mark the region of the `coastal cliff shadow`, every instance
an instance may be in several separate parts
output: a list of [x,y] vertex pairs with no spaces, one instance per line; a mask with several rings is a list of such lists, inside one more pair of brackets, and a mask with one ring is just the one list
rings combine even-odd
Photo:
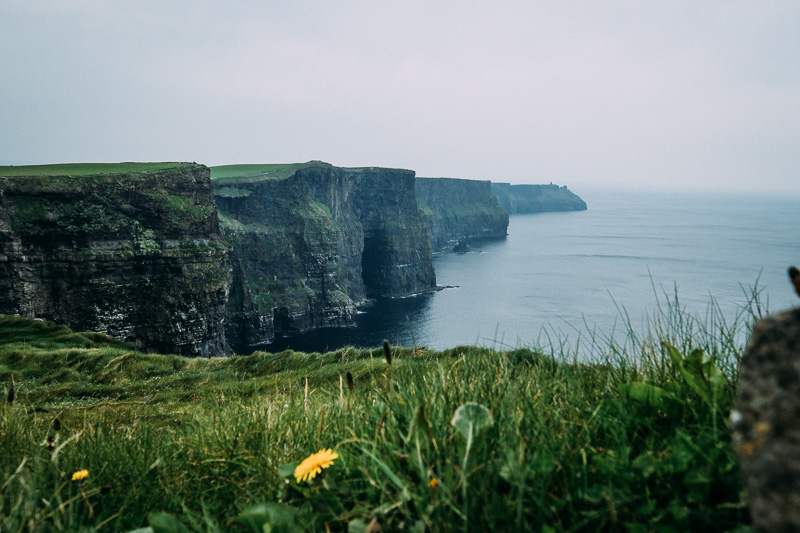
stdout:
[[363,243],[363,250],[361,260],[361,276],[365,287],[366,295],[371,298],[375,298],[387,292],[390,288],[387,282],[386,275],[384,274],[386,259],[388,255],[388,248],[384,239],[372,232],[365,232]]
[[[372,304],[362,309],[356,318],[354,327],[325,327],[306,332],[276,336],[272,343],[260,345],[256,349],[272,353],[276,353],[289,349],[308,353],[317,352],[323,353],[346,346],[352,346],[360,348],[378,348],[385,339],[394,345],[411,347],[425,345],[426,333],[424,329],[427,315],[434,293],[426,293],[404,298],[377,297]],[[234,347],[237,354],[250,354],[254,348]]]

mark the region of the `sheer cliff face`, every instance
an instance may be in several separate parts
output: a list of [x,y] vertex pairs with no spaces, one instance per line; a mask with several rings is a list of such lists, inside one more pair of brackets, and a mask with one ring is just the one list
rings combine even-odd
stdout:
[[208,168],[197,164],[177,164],[165,169],[163,165],[141,165],[141,171],[113,173],[80,175],[12,176],[8,166],[0,180],[0,313],[48,318],[77,330],[100,331],[135,343],[140,350],[203,356],[224,354],[226,347],[223,329],[224,308],[230,281],[227,246],[219,232]]
[[566,186],[560,186],[551,184],[545,185],[512,185],[508,183],[491,183],[491,190],[496,196],[501,206],[510,214],[558,211],[581,211],[587,209],[587,205],[580,197],[568,190]]
[[275,334],[333,325],[351,325],[358,305],[371,296],[403,296],[435,288],[430,241],[414,197],[414,173],[410,171],[378,168],[341,169],[321,162],[295,166],[288,171],[256,172],[249,176],[230,176],[213,180],[224,236],[233,246],[232,256],[234,280],[228,307],[227,334],[230,342],[240,346],[250,346],[271,340]]
[[463,239],[488,238],[502,238],[506,236],[509,222],[508,214],[498,203],[497,199],[492,192],[490,182],[448,178],[417,178],[415,185],[417,198],[421,210],[429,226],[434,249],[442,249],[452,245]]

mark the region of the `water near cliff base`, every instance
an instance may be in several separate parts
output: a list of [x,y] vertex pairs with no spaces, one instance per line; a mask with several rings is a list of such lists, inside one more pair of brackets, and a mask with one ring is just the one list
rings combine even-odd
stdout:
[[800,198],[672,193],[644,193],[597,191],[575,191],[588,203],[589,211],[511,216],[507,239],[470,243],[473,252],[465,254],[441,253],[434,260],[438,284],[459,287],[404,299],[381,299],[363,311],[355,328],[328,328],[278,339],[265,350],[327,351],[345,346],[378,347],[385,338],[394,345],[419,346],[440,350],[470,343],[498,347],[537,346],[547,337],[572,342],[594,330],[605,336],[625,333],[625,313],[636,330],[641,332],[654,311],[677,293],[681,308],[703,317],[713,296],[726,319],[732,319],[745,303],[755,284],[772,313],[795,306],[798,302],[786,275],[787,266],[800,263]]

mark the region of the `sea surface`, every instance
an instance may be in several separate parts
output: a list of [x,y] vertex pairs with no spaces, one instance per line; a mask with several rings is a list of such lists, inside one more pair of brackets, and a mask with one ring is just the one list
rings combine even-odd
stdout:
[[596,190],[576,192],[588,203],[588,211],[576,212],[511,215],[507,238],[470,243],[471,253],[440,252],[433,258],[438,284],[454,286],[437,292],[400,299],[380,299],[362,310],[355,328],[327,328],[281,338],[261,349],[279,351],[288,348],[307,352],[332,350],[347,346],[378,347],[386,338],[392,345],[417,346],[439,349],[475,344],[501,348],[565,345],[578,346],[587,338],[624,336],[630,327],[643,333],[662,307],[677,306],[691,314],[703,318],[712,308],[731,322],[756,292],[767,311],[777,312],[800,304],[787,278],[787,266],[800,264],[800,197],[721,194],[664,193]]

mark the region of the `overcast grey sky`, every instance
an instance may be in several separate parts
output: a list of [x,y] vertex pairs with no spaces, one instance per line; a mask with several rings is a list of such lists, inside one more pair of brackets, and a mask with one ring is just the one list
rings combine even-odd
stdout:
[[333,1],[3,0],[0,6],[0,164],[74,162],[191,160],[207,164],[297,162],[318,159],[342,166],[383,166],[411,168],[421,176],[445,176],[522,183],[556,182],[572,188],[609,186],[666,187],[800,192],[800,2],[795,0],[543,1]]

